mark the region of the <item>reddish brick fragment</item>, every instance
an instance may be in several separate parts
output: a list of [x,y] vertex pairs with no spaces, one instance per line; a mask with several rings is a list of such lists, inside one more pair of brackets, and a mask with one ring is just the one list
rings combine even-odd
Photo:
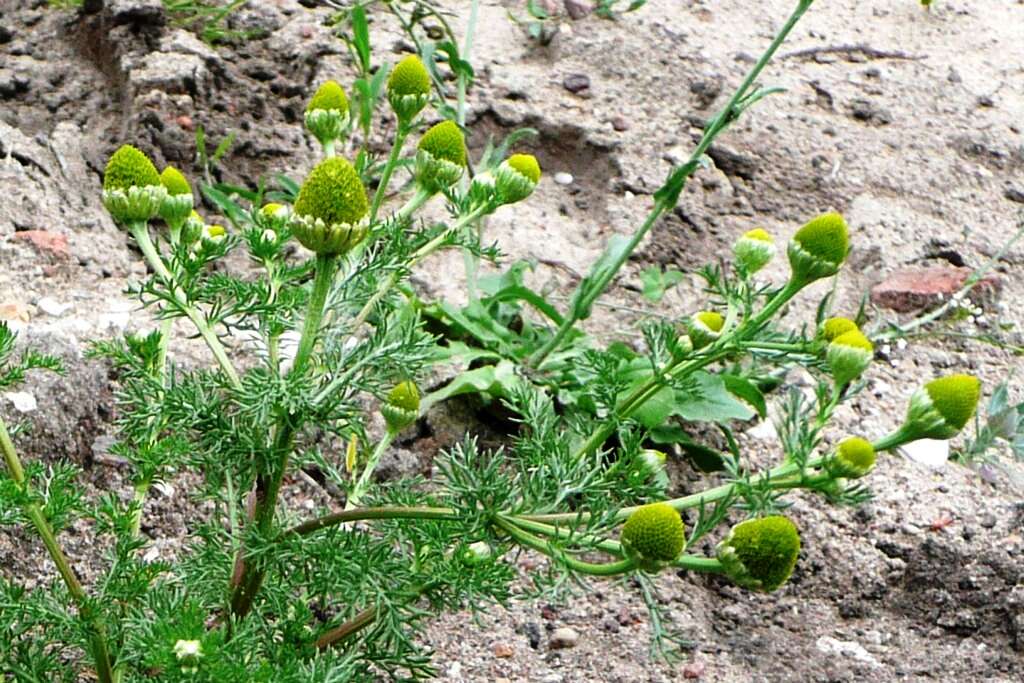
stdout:
[[[873,287],[871,291],[871,300],[875,305],[903,313],[935,307],[945,301],[963,287],[972,270],[968,268],[949,266],[931,266],[902,269],[893,273],[883,281]],[[986,306],[994,301],[1002,291],[1002,281],[994,275],[987,275],[970,291],[969,300],[978,305]]]

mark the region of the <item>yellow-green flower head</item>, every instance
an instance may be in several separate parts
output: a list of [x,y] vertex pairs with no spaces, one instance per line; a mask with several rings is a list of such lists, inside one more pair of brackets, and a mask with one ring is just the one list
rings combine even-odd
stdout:
[[[291,212],[288,206],[278,203],[269,203],[261,207],[259,211],[258,221],[261,226],[275,233],[283,228],[289,221]],[[275,234],[268,237],[264,236],[268,241],[272,241],[277,238]]]
[[541,177],[541,170],[539,164],[533,155],[525,154],[514,154],[502,162],[494,171],[495,187],[498,201],[502,204],[510,204],[523,200],[532,193]]
[[863,477],[872,470],[876,462],[876,451],[870,442],[860,437],[848,437],[838,444],[834,457],[829,463],[828,467],[833,474],[837,476],[852,479]]
[[202,237],[202,241],[217,244],[223,241],[227,234],[227,232],[223,225],[216,224],[204,226]]
[[103,186],[103,190],[127,190],[132,187],[161,186],[161,177],[152,162],[147,155],[132,145],[124,144],[109,159],[105,169]]
[[411,424],[419,417],[420,401],[419,390],[414,382],[407,380],[395,386],[389,393],[385,401],[381,406],[381,412],[389,429],[394,432],[400,431]]
[[431,80],[426,68],[418,56],[414,55],[408,55],[395,66],[388,78],[387,87],[388,99],[400,121],[407,123],[421,111],[428,101],[431,90]]
[[349,102],[346,94],[342,86],[336,81],[332,80],[328,80],[321,85],[307,104],[306,112],[314,111],[318,109],[325,110],[335,110],[343,112],[348,112],[349,108]]
[[858,326],[852,320],[842,317],[833,317],[824,321],[820,330],[820,334],[827,342],[831,342],[843,334],[852,331],[859,331]]
[[753,274],[760,270],[774,258],[776,252],[776,248],[773,237],[762,228],[756,228],[743,234],[733,246],[734,255],[741,271],[747,274]]
[[366,226],[360,223],[368,212],[369,204],[367,194],[358,174],[349,162],[339,157],[333,157],[320,162],[309,174],[301,187],[294,208],[291,224],[292,231],[302,245],[319,254],[334,255],[345,253],[366,236]]
[[192,210],[194,201],[192,190],[187,180],[179,170],[172,166],[167,166],[160,175],[160,182],[166,190],[167,194],[160,207],[159,214],[169,226],[173,234],[178,231],[183,223],[189,216]]
[[912,394],[906,422],[903,428],[909,435],[909,440],[924,438],[939,439],[949,439],[959,433],[974,414],[980,397],[980,381],[974,376],[963,374],[955,374],[930,381]]
[[641,506],[632,513],[621,530],[621,541],[627,553],[636,560],[639,567],[647,572],[656,572],[679,557],[685,547],[685,529],[679,513],[667,503],[661,502]]
[[699,349],[704,347],[718,339],[722,331],[725,321],[722,315],[714,311],[703,311],[693,315],[688,321],[688,333],[694,349]]
[[431,127],[422,137],[417,146],[416,167],[416,177],[419,184],[430,191],[437,192],[452,186],[459,180],[466,165],[467,155],[464,135],[456,123],[445,120]]
[[789,244],[788,254],[794,280],[803,284],[807,284],[815,280],[836,274],[845,260],[849,250],[849,240],[847,224],[841,215],[833,212],[824,214],[813,219],[798,230]]
[[192,190],[187,180],[181,172],[176,168],[172,166],[167,166],[160,175],[160,181],[167,191],[169,195],[175,196],[179,195],[192,194]]
[[161,182],[160,176],[149,157],[132,145],[122,145],[110,158],[105,169],[103,184],[103,203],[118,225],[146,222],[158,215],[160,207],[167,193]]
[[763,518],[746,520],[734,526],[728,535],[716,548],[716,555],[725,568],[727,574],[736,584],[749,589],[770,592],[775,590],[789,578],[798,558],[800,547],[800,539],[796,526],[784,516],[769,516]]
[[304,118],[306,126],[322,145],[344,138],[350,118],[349,102],[346,93],[340,84],[333,80],[328,80],[320,86],[307,105]]
[[859,330],[854,329],[841,334],[829,343],[826,354],[826,359],[837,386],[843,386],[857,378],[867,369],[874,357],[874,346]]

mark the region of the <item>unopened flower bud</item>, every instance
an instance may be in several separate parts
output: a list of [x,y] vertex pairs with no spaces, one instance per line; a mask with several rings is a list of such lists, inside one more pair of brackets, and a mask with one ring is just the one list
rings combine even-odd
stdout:
[[742,271],[748,274],[753,274],[760,270],[772,260],[776,252],[774,240],[768,232],[761,228],[757,228],[747,232],[737,240],[733,247],[734,256]]
[[644,449],[639,454],[637,461],[639,471],[645,481],[653,482],[659,489],[666,489],[670,482],[666,469],[666,454],[660,450],[652,449]]
[[207,242],[211,244],[218,244],[223,241],[227,234],[226,230],[223,225],[214,224],[204,226],[201,238],[203,242]]
[[867,369],[874,357],[874,346],[859,330],[851,330],[836,337],[828,346],[826,354],[826,359],[835,382],[837,386],[843,386],[857,378]]
[[305,113],[305,122],[306,126],[322,145],[342,139],[349,123],[349,103],[346,93],[340,84],[333,80],[328,80],[320,86],[308,104]]
[[389,393],[380,410],[390,431],[398,432],[412,424],[419,417],[420,395],[417,387],[414,382],[407,380],[395,386]]
[[338,157],[333,157],[320,162],[308,175],[301,188],[295,203],[290,225],[292,232],[302,245],[318,254],[337,255],[345,253],[366,237],[367,229],[362,220],[368,211],[369,203],[366,191],[357,173],[348,161]]
[[429,128],[418,144],[416,160],[416,180],[423,187],[432,192],[439,192],[455,184],[461,176],[466,165],[467,155],[463,133],[453,121],[443,121]]
[[179,229],[181,225],[189,216],[193,208],[194,199],[191,187],[180,171],[172,166],[167,166],[160,175],[161,182],[167,193],[159,208],[159,216],[174,230]]
[[639,507],[628,518],[621,531],[621,542],[628,555],[634,559],[639,567],[645,571],[655,573],[678,558],[685,548],[685,529],[679,513],[668,503],[658,502]]
[[409,54],[396,65],[389,76],[387,84],[387,91],[388,99],[399,120],[405,123],[409,122],[427,105],[431,88],[431,80],[426,68],[418,56]]
[[930,381],[911,395],[906,421],[902,429],[907,435],[909,441],[924,438],[937,439],[950,439],[958,434],[974,414],[980,397],[980,382],[975,376],[962,374],[955,374]]
[[154,165],[147,155],[131,145],[122,145],[110,158],[105,169],[103,185],[103,201],[104,205],[117,224],[124,225],[146,222],[157,216],[167,192]]
[[749,589],[770,592],[775,590],[789,578],[798,558],[800,547],[799,534],[794,524],[784,516],[769,516],[764,518],[750,519],[733,526],[727,537],[716,546],[716,556],[725,568],[727,574],[736,584]]
[[874,468],[876,460],[876,453],[872,444],[863,438],[855,437],[849,437],[840,442],[836,448],[834,457],[828,462],[827,467],[831,473],[838,477],[853,479],[863,477]]
[[688,321],[688,333],[694,349],[700,349],[716,341],[720,336],[725,321],[722,315],[713,311],[703,311],[693,315]]
[[805,285],[816,280],[836,274],[846,258],[849,248],[848,228],[842,216],[837,213],[827,213],[813,219],[799,229],[790,242],[788,248],[788,255],[794,281]]
[[819,335],[827,342],[831,342],[844,333],[852,331],[858,331],[859,329],[855,322],[847,318],[839,317],[833,317],[824,321],[819,331]]
[[198,671],[199,663],[204,655],[200,640],[190,640],[178,639],[173,648],[174,653],[181,667],[183,673],[189,674],[193,674]]
[[486,541],[478,541],[463,547],[459,553],[459,557],[465,566],[474,567],[479,566],[489,562],[494,558],[495,554],[493,548]]
[[514,154],[500,164],[494,171],[495,187],[500,204],[510,204],[523,200],[531,194],[539,181],[541,176],[541,169],[535,157],[529,154]]

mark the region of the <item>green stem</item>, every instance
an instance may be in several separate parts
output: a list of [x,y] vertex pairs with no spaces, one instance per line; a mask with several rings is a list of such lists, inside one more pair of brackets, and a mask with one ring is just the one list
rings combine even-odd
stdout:
[[[173,320],[168,318],[162,321],[159,329],[160,337],[155,374],[156,381],[160,384],[161,398],[166,387],[166,364],[169,338]],[[133,500],[134,510],[132,514],[131,529],[131,537],[138,537],[141,529],[142,509],[152,483],[152,477],[146,476],[135,483]],[[164,419],[155,419],[151,425],[147,444],[151,447],[155,444],[164,425]]]
[[[439,248],[448,240],[451,235],[478,218],[484,213],[486,207],[480,207],[461,217],[454,224],[443,231],[415,252],[406,263],[406,269],[410,269]],[[350,328],[350,334],[354,334],[366,321],[377,305],[398,282],[402,275],[402,271],[396,270],[383,280],[375,292],[355,317]]]
[[[471,55],[479,8],[479,0],[472,0],[469,15],[467,27],[462,53],[459,57],[466,62],[471,62]],[[466,95],[468,83],[467,75],[460,71],[457,84],[457,94],[456,121],[461,129],[465,127],[466,113]]]
[[384,507],[356,508],[329,514],[297,525],[288,530],[288,533],[303,536],[329,527],[356,521],[380,519],[423,519],[447,521],[456,521],[460,519],[456,511],[450,508],[386,506]]
[[[271,473],[261,475],[257,480],[255,495],[256,499],[252,522],[258,534],[266,538],[271,528],[276,510],[277,500],[293,444],[294,426],[289,419],[285,418],[275,427],[275,433],[270,455],[271,462],[276,461],[275,468]],[[244,546],[238,551],[242,569],[233,588],[231,598],[231,612],[237,617],[244,617],[250,610],[265,577],[265,568],[262,564],[246,556]]]
[[318,639],[315,644],[316,648],[322,650],[341,642],[348,638],[372,623],[376,619],[377,607],[370,607],[360,612],[351,619],[343,624],[327,632]]
[[[79,611],[81,618],[92,628],[90,636],[92,653],[99,681],[103,683],[113,683],[114,679],[113,667],[107,643],[107,634],[105,625],[99,615],[95,613],[87,595],[58,541],[40,505],[36,501],[25,503],[24,512],[35,528],[58,571]],[[28,485],[22,465],[4,420],[0,417],[0,449],[3,453],[4,461],[13,482],[27,495]]]
[[403,221],[407,219],[433,196],[434,192],[428,190],[417,184],[415,194],[394,214],[395,220]]
[[[602,294],[646,234],[662,216],[668,208],[667,204],[659,200],[655,204],[642,225],[632,236],[627,246],[611,267],[601,269],[596,280],[585,280],[577,290],[570,311],[552,337],[528,359],[528,366],[538,369],[545,359],[560,346],[564,339],[574,328],[576,324],[590,308],[596,298]],[[584,292],[583,286],[588,287]],[[582,297],[586,292],[586,299]]]
[[175,283],[175,279],[164,263],[162,258],[150,239],[147,223],[137,223],[130,226],[130,230],[148,263],[159,277],[164,280],[175,303],[192,322],[214,356],[219,366],[235,389],[241,389],[241,382],[219,339],[209,326],[204,316],[194,307],[188,304],[183,293]]
[[328,158],[335,156],[335,140],[328,140],[322,144],[322,148],[324,156]]
[[309,300],[303,329],[291,372],[298,374],[304,370],[318,338],[326,300],[332,284],[334,272],[337,262],[337,256],[318,254],[316,258],[315,273],[312,293]]
[[906,423],[895,431],[876,441],[872,445],[877,452],[893,450],[907,443],[918,439],[908,429]]
[[349,496],[345,506],[347,510],[353,509],[362,499],[369,487],[373,473],[379,463],[384,452],[393,440],[397,433],[389,428],[381,438],[374,449],[367,462],[364,469]]
[[[727,128],[742,112],[741,103],[760,74],[796,24],[811,5],[814,0],[800,0],[797,7],[779,32],[723,108],[707,125],[700,141],[686,162],[672,171],[669,177],[682,184],[699,168],[702,158],[717,136]],[[558,346],[583,315],[587,314],[594,300],[603,293],[647,233],[671,206],[668,199],[657,199],[644,222],[631,238],[627,246],[609,267],[602,267],[595,280],[587,279],[580,284],[572,309],[553,337],[529,359],[528,364],[536,369]]]
[[620,421],[628,418],[663,387],[668,379],[683,376],[699,369],[727,355],[729,351],[721,351],[685,362],[675,363],[667,367],[660,377],[653,378],[633,391],[617,408],[614,415],[610,416],[574,453],[574,459],[581,459],[595,453],[615,431]]
[[[533,521],[520,517],[510,517],[509,521],[526,530],[552,537],[563,539],[578,537],[570,528],[554,526]],[[721,572],[725,570],[717,559],[685,554],[674,560],[673,565],[693,571],[704,572]],[[596,540],[594,547],[614,555],[623,556],[625,551],[620,543],[611,539],[603,539],[597,540],[590,537],[583,537],[583,542],[592,542]]]
[[561,562],[571,569],[581,573],[598,576],[609,576],[621,574],[631,571],[636,568],[635,562],[627,557],[616,562],[599,564],[586,562],[575,559],[542,539],[524,530],[502,517],[498,515],[494,521],[496,525],[504,530],[520,544],[533,549]]
[[409,126],[399,122],[394,141],[386,164],[382,172],[371,206],[369,217],[369,222],[371,226],[375,223],[378,212],[386,194],[388,185],[401,153],[404,142],[409,133]]

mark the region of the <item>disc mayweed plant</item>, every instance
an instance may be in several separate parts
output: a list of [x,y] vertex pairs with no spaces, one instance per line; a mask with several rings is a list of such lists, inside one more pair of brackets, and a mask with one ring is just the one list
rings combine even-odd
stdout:
[[[264,198],[263,190],[200,185],[198,195],[177,168],[158,170],[144,152],[126,144],[111,155],[103,180],[102,203],[144,257],[150,274],[128,294],[151,313],[157,328],[94,344],[91,354],[109,359],[118,373],[116,455],[129,465],[132,486],[87,501],[70,466],[22,463],[11,431],[0,421],[5,474],[0,483],[0,522],[30,527],[40,538],[61,580],[28,592],[19,576],[0,581],[0,669],[23,680],[326,681],[429,677],[432,670],[420,636],[426,620],[444,610],[481,609],[510,598],[517,574],[516,553],[525,548],[547,557],[546,570],[531,574],[538,594],[564,598],[585,577],[630,576],[654,614],[661,610],[652,576],[691,571],[760,591],[780,590],[796,567],[801,544],[797,523],[784,515],[787,492],[804,488],[835,504],[863,502],[876,457],[919,438],[952,439],[969,420],[981,395],[978,380],[962,374],[936,379],[912,394],[905,422],[887,435],[838,433],[828,427],[837,407],[857,396],[872,361],[873,344],[852,320],[820,316],[805,335],[777,321],[790,302],[812,282],[839,274],[851,246],[847,223],[835,212],[811,218],[788,242],[789,278],[781,284],[755,279],[775,256],[775,237],[755,228],[736,239],[734,268],[703,268],[709,296],[692,315],[644,325],[642,343],[603,346],[579,327],[645,236],[673,206],[714,138],[767,93],[752,84],[811,1],[804,0],[706,131],[690,160],[673,169],[635,234],[614,238],[561,311],[522,279],[530,265],[517,262],[498,277],[477,278],[476,262],[496,256],[481,219],[530,196],[544,179],[537,158],[497,145],[471,164],[462,127],[435,114],[446,110],[420,57],[407,55],[386,77],[394,128],[392,149],[380,160],[370,153],[365,108],[375,102],[364,75],[352,106],[339,82],[320,85],[306,108],[305,124],[323,152],[304,179]],[[414,438],[416,421],[438,402],[470,392],[503,404],[511,439],[505,450],[482,450],[471,437],[434,458],[438,477],[379,482],[378,469],[397,440]],[[817,383],[813,401],[794,389],[777,402],[781,460],[768,470],[753,469],[731,435],[736,423],[768,415],[768,398],[791,370],[810,374]],[[445,248],[467,254],[467,306],[420,300],[409,276],[424,259]],[[150,489],[172,480],[190,507],[187,542],[168,551],[158,527],[146,523]],[[58,361],[31,351],[15,354],[13,333],[0,322],[0,389],[20,383],[29,369],[60,370]],[[61,531],[84,516],[102,554],[84,581],[61,546]],[[717,481],[681,496],[670,496],[666,457],[698,458]],[[188,368],[168,361],[175,320],[209,349],[210,365]],[[696,420],[714,423],[729,436],[727,453],[694,442],[683,426]],[[438,364],[458,364],[454,379],[425,393],[419,384]],[[651,621],[658,653],[671,655],[671,621],[663,613]],[[445,202],[449,221],[416,220],[430,201]],[[203,219],[200,195],[227,219],[226,228]],[[718,542],[713,556],[700,551],[705,535]]]

